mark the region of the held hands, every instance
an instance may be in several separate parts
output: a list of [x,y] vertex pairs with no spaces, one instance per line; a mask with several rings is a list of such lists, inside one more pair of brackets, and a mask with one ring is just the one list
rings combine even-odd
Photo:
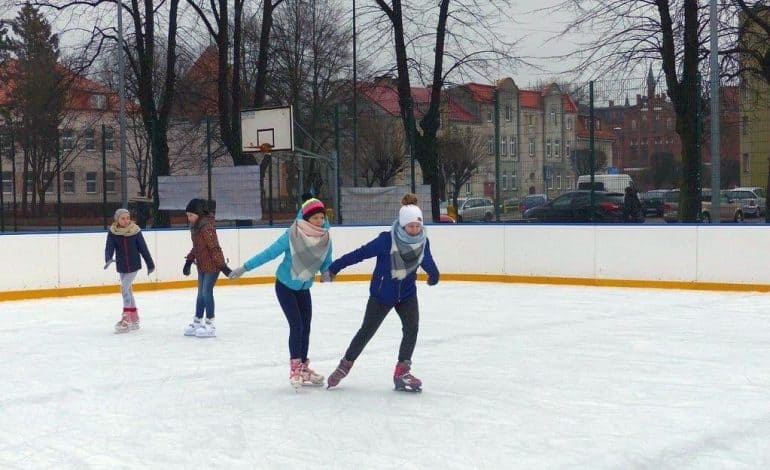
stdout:
[[189,276],[191,272],[191,266],[193,262],[191,259],[187,259],[185,263],[182,271],[184,276]]
[[115,262],[114,259],[109,259],[111,260],[107,260],[104,266],[105,271],[111,264]]
[[229,278],[232,272],[232,270],[226,265],[225,265],[221,268],[221,272],[226,276]]
[[242,276],[246,271],[246,270],[244,266],[239,266],[225,275],[227,275],[229,279],[236,279]]
[[427,280],[427,285],[429,286],[433,286],[437,284],[438,284],[439,280],[438,277],[431,277],[429,276]]
[[320,279],[322,283],[333,282],[333,281],[336,276],[328,270],[322,273],[321,272],[321,277]]
[[152,267],[148,267],[147,274],[149,276],[155,271],[155,267],[154,266]]

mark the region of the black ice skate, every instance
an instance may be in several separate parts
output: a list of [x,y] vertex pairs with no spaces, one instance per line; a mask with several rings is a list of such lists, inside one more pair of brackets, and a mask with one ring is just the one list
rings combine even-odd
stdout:
[[417,378],[411,374],[411,361],[402,361],[397,363],[394,373],[394,377],[393,377],[395,389],[396,391],[415,392],[421,392],[422,382]]

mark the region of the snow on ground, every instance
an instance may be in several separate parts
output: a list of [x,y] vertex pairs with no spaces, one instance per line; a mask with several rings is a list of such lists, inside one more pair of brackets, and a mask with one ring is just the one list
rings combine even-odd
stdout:
[[[770,315],[770,295],[760,294],[447,282],[431,287],[420,285],[421,328],[412,371],[425,382],[423,394],[393,392],[391,378],[400,338],[400,322],[393,311],[346,378],[336,389],[304,388],[297,393],[288,385],[288,328],[270,285],[228,286],[222,280],[216,290],[218,338],[194,339],[180,334],[193,313],[194,289],[136,293],[144,326],[136,333],[116,335],[111,332],[120,312],[120,294],[108,295],[0,303],[0,345],[5,377],[0,383],[0,468],[44,469],[199,468],[470,469],[659,469],[770,468]],[[326,376],[333,370],[359,325],[368,294],[368,283],[317,284],[313,289],[315,311],[310,356],[315,369]]]

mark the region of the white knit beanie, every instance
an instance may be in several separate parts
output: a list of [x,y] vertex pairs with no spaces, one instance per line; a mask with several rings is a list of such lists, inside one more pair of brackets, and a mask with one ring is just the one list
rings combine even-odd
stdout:
[[114,216],[114,220],[117,221],[122,214],[127,213],[125,214],[130,214],[130,213],[127,209],[123,208],[119,208],[115,211]]
[[418,222],[422,225],[423,221],[422,212],[418,206],[409,204],[411,205],[405,205],[400,208],[399,215],[399,222],[400,226],[404,227],[408,224],[412,222]]

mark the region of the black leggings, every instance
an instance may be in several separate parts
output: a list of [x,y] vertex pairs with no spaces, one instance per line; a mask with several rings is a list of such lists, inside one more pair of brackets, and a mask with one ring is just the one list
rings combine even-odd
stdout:
[[393,306],[381,304],[371,296],[368,301],[362,325],[352,340],[350,345],[345,354],[345,360],[355,361],[373,336],[389,312],[394,307],[402,322],[402,338],[399,350],[398,361],[410,360],[416,345],[419,323],[419,313],[417,296],[415,295]]

